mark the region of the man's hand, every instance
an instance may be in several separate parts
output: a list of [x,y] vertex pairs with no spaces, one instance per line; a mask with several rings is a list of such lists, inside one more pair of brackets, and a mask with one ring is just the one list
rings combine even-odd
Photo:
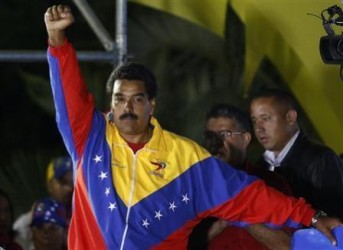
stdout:
[[227,226],[227,222],[223,220],[219,220],[215,221],[209,230],[208,235],[208,241],[209,241],[222,232]]
[[333,229],[338,226],[342,225],[342,222],[337,218],[324,216],[320,216],[314,226],[317,229],[320,231],[329,238],[333,245],[337,245],[337,241],[336,240],[332,233],[332,229]]
[[60,5],[55,5],[49,8],[48,8],[44,16],[44,19],[49,39],[49,42],[51,46],[56,47],[63,45],[65,38],[65,29],[71,25],[74,21],[74,18],[69,7],[70,6]]
[[289,250],[290,248],[291,242],[289,233],[288,233],[282,229],[273,229],[269,228],[263,224],[251,224],[245,228],[248,233],[258,241],[261,243],[269,249],[285,250]]

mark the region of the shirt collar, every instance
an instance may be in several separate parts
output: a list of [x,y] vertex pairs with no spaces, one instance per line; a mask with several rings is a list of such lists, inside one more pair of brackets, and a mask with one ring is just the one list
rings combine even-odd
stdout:
[[275,153],[273,151],[267,150],[264,152],[263,156],[265,160],[269,165],[269,169],[270,171],[274,171],[275,167],[280,167],[283,160],[293,145],[298,136],[300,132],[299,129],[288,142],[285,146],[281,151],[277,157],[275,157]]

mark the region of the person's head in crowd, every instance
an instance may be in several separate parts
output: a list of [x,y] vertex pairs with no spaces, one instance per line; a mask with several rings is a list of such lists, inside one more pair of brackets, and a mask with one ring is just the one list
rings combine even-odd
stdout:
[[32,217],[30,227],[31,225],[32,236],[33,242],[36,250],[59,250],[64,248],[66,242],[65,233],[67,224],[65,207],[60,203],[50,198],[44,198],[35,202],[32,208]]
[[[236,167],[242,167],[246,160],[247,148],[251,140],[251,124],[249,116],[246,113],[231,105],[219,104],[212,107],[208,112],[206,116],[206,126],[204,146],[213,154],[218,156],[218,157]],[[217,145],[212,143],[216,141],[215,138],[217,138]],[[208,140],[209,138],[213,139]]]
[[73,190],[73,169],[72,162],[71,158],[67,156],[55,158],[49,163],[47,170],[47,188],[49,193],[52,198],[63,204],[68,208],[71,207],[72,198]]
[[255,134],[260,144],[267,150],[273,151],[277,156],[288,142],[299,129],[297,120],[298,112],[298,106],[296,101],[289,92],[275,89],[268,89],[259,93],[253,97],[250,106],[251,119],[253,124]]
[[[114,70],[109,79],[109,82],[113,84],[111,111],[111,119],[118,129],[120,133],[128,142],[139,143],[145,142],[149,139],[150,135],[149,127],[150,119],[153,114],[155,105],[155,100],[157,93],[157,84],[154,76],[150,70],[140,63],[129,62],[120,66]],[[140,134],[139,138],[133,139],[132,138]]]

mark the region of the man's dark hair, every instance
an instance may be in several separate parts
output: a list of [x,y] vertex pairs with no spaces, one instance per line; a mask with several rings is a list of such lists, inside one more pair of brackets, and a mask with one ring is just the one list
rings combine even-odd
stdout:
[[114,69],[109,77],[107,86],[111,86],[111,87],[113,91],[113,86],[115,81],[118,80],[139,80],[144,82],[145,87],[149,100],[154,99],[157,95],[157,85],[156,80],[152,72],[146,67],[142,64],[137,62],[130,62],[118,66],[118,67]]
[[299,106],[296,100],[292,94],[288,91],[277,89],[264,89],[259,92],[253,95],[251,99],[251,102],[256,99],[261,98],[273,98],[276,102],[281,104],[289,108],[289,109],[293,109],[298,112],[299,110]]
[[212,107],[207,113],[206,117],[206,121],[207,121],[211,118],[218,118],[223,117],[236,120],[240,128],[243,130],[251,133],[252,129],[252,127],[249,115],[245,112],[232,105],[224,104],[217,104]]

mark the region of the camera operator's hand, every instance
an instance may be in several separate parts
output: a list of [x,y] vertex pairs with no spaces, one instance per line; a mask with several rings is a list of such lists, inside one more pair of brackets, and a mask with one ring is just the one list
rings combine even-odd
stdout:
[[44,16],[44,19],[49,39],[49,42],[51,46],[56,47],[63,45],[65,38],[65,29],[71,25],[74,22],[74,18],[69,7],[70,6],[60,5],[55,5],[49,8],[48,8]]

